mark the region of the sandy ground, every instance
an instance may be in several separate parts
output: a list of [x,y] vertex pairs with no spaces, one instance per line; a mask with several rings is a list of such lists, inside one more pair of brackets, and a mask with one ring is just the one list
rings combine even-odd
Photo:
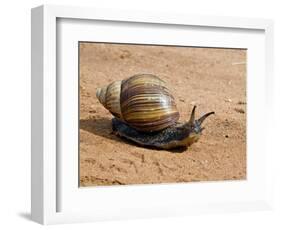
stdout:
[[[80,186],[124,184],[168,183],[198,181],[208,181],[246,179],[246,50],[229,49],[175,47],[81,43],[80,43]],[[180,121],[188,120],[193,106],[197,104],[197,118],[208,111],[215,111],[216,115],[206,119],[204,132],[199,141],[184,151],[176,151],[154,150],[143,148],[123,140],[111,133],[111,121],[112,115],[100,104],[95,96],[96,88],[106,85],[115,80],[120,80],[138,73],[153,73],[165,81],[175,97],[178,109],[181,115]]]

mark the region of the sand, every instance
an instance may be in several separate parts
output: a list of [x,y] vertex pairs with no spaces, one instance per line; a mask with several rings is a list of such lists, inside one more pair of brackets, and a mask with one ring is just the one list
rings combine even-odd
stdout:
[[[80,43],[80,186],[169,183],[199,181],[238,180],[246,179],[246,50],[238,49],[226,49],[179,47],[104,44],[100,43]],[[123,79],[138,73],[150,73],[158,76],[166,82],[169,88],[173,93],[181,116],[179,121],[184,121],[189,118],[193,105],[197,105],[197,118],[208,111],[215,111],[215,115],[208,118],[204,125],[205,129],[199,141],[185,150],[168,151],[143,148],[116,136],[112,133],[111,126],[112,115],[99,103],[95,95],[96,89],[117,80]]]

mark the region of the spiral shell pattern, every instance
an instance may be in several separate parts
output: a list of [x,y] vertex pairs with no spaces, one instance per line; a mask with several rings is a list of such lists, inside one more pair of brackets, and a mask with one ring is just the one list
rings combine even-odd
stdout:
[[97,90],[97,96],[102,104],[116,117],[122,120],[132,127],[140,131],[147,132],[159,131],[168,127],[178,121],[179,117],[179,113],[177,110],[174,98],[165,85],[165,82],[156,76],[149,74],[138,74],[140,75],[135,75],[121,82],[119,81],[112,83],[106,87]]
[[106,109],[110,111],[112,115],[122,120],[123,120],[122,114],[120,106],[120,105],[121,85],[122,81],[115,81],[113,82],[107,86],[102,88],[98,88],[96,92],[96,95],[100,102]]

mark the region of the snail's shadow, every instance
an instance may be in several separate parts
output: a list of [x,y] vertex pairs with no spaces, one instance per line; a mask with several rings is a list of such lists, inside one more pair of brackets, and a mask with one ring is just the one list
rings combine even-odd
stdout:
[[114,141],[121,142],[122,140],[112,133],[112,126],[111,119],[103,118],[96,118],[94,119],[80,119],[80,129],[82,129],[86,131],[94,134],[98,136],[104,137]]
[[[96,118],[94,119],[80,119],[80,129],[108,139],[118,142],[124,143],[129,145],[133,147],[137,147],[136,146],[148,149],[158,150],[162,150],[157,148],[151,147],[141,146],[134,142],[129,140],[115,135],[112,130],[112,123],[111,119],[105,118]],[[172,149],[167,151],[175,153],[179,153],[183,152],[188,148],[182,148]]]

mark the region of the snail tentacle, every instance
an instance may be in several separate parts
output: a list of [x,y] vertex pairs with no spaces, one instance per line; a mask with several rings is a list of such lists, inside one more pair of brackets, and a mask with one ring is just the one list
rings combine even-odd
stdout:
[[195,120],[195,114],[196,106],[194,106],[192,110],[192,111],[189,121],[190,124],[193,124]]
[[213,114],[214,114],[216,113],[212,111],[212,112],[207,113],[201,117],[197,120],[198,124],[201,125],[205,119],[209,116]]

